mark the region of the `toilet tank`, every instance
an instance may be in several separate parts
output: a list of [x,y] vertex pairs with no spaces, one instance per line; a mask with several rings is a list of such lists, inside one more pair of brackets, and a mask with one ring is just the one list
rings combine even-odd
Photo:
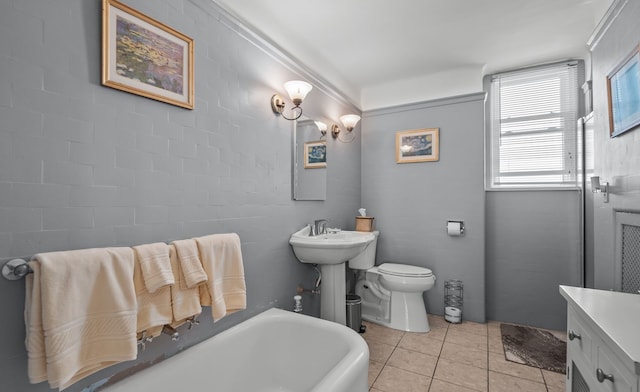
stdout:
[[352,269],[367,270],[375,265],[376,252],[377,246],[377,242],[379,235],[379,231],[373,231],[373,232],[375,238],[372,242],[368,244],[364,251],[354,258],[348,261],[348,266]]

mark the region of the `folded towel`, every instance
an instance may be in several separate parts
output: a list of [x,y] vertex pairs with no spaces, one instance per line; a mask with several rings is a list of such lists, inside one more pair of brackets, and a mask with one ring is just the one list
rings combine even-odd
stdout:
[[174,276],[176,277],[176,284],[170,286],[171,294],[171,302],[173,313],[173,319],[170,325],[175,328],[185,323],[186,319],[200,314],[202,311],[199,294],[199,287],[187,288],[183,288],[183,276],[176,246],[170,246],[170,255],[171,265],[173,269]]
[[26,343],[28,355],[28,373],[30,382],[36,383],[48,380],[51,387],[63,390],[80,379],[116,363],[135,359],[137,354],[136,339],[136,300],[133,282],[134,258],[131,248],[102,248],[37,254],[29,264],[35,273],[27,276],[25,303]]
[[180,265],[180,274],[183,279],[179,279],[174,268],[174,276],[177,282],[179,280],[182,289],[191,288],[195,287],[203,283],[207,282],[207,276],[200,261],[197,244],[194,239],[180,240],[172,242],[175,247]]
[[[172,319],[171,296],[171,286],[167,285],[159,288],[154,292],[150,293],[145,284],[144,275],[140,261],[137,256],[134,265],[134,272],[133,279],[138,306],[136,331],[140,334],[145,331],[147,336],[154,337],[160,335],[163,325],[171,323]],[[169,247],[165,245],[168,251]]]
[[201,300],[205,301],[202,305],[210,305],[214,322],[229,314],[239,310],[246,309],[246,286],[244,276],[244,269],[239,236],[233,232],[228,234],[219,234],[196,238],[197,244],[204,269],[208,277],[206,288],[201,290]]
[[154,243],[152,244],[141,245],[133,247],[137,255],[146,287],[149,293],[153,293],[161,287],[175,283],[174,277],[171,268],[169,257],[169,249],[167,244],[163,243]]

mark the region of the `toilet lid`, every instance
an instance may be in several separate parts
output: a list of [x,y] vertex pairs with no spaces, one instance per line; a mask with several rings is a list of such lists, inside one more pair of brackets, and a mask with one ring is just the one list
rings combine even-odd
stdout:
[[416,266],[400,264],[392,263],[385,263],[378,266],[378,271],[382,273],[391,275],[400,276],[428,277],[432,276],[432,270],[425,268]]

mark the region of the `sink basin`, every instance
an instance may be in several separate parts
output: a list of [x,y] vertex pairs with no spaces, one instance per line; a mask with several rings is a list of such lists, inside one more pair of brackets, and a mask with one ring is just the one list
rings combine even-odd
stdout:
[[290,236],[290,243],[298,260],[303,263],[319,264],[322,282],[322,287],[320,291],[321,307],[321,318],[346,325],[346,307],[345,262],[358,256],[375,238],[374,233],[353,231],[340,231],[314,236],[309,236],[311,226],[307,226]]
[[297,258],[303,263],[318,264],[341,264],[359,255],[375,238],[374,234],[369,232],[349,231],[341,231],[314,236],[309,236],[310,227],[308,226],[291,235],[290,241],[289,241]]

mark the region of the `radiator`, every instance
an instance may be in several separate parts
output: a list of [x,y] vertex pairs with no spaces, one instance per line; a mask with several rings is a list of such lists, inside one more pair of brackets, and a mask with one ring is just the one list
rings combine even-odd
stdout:
[[640,293],[640,214],[618,212],[616,215],[616,274],[617,288],[619,291],[636,294]]

